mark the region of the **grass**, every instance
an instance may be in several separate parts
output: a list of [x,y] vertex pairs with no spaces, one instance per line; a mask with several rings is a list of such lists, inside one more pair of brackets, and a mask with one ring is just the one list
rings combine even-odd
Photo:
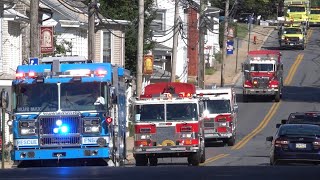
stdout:
[[[238,23],[237,26],[237,35],[239,39],[244,39],[248,34],[248,24],[242,23]],[[252,32],[252,30],[255,26],[256,26],[258,25],[253,25],[253,26],[251,30]]]
[[215,71],[214,67],[206,67],[205,71],[205,75],[213,75],[216,70]]

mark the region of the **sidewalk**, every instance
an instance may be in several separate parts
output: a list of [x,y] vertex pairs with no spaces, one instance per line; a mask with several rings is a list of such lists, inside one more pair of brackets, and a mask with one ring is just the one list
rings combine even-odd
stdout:
[[[247,54],[248,50],[248,35],[245,39],[241,40],[239,40],[238,59],[237,68],[237,73],[236,70],[236,56],[237,50],[235,49],[233,55],[227,55],[227,57],[224,61],[224,84],[227,85],[232,85],[236,83],[236,82],[239,78],[241,74],[241,63],[243,63],[246,59]],[[266,40],[273,31],[275,27],[261,26],[256,26],[252,31],[250,36],[250,40],[251,42],[249,46],[251,51],[252,50],[256,50],[260,49]],[[211,85],[215,84],[220,87],[221,81],[221,64],[217,64],[215,68],[216,71],[211,75],[205,75],[205,85]],[[253,43],[253,37],[256,36],[257,38],[256,44]],[[236,45],[233,47],[236,48]]]

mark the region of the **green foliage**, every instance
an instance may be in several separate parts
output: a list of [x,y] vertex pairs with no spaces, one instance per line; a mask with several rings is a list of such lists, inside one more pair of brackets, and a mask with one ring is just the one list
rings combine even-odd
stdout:
[[205,75],[213,75],[216,70],[215,71],[214,67],[206,67],[205,71]]
[[67,52],[71,52],[72,50],[72,42],[68,41],[63,39],[60,43],[57,43],[57,40],[56,35],[58,34],[55,34],[54,39],[54,52],[50,54],[44,54],[43,57],[53,56],[60,55],[66,55]]
[[[281,2],[281,0],[230,0],[230,5],[229,10],[231,11],[230,14],[233,18],[237,18],[237,16],[241,13],[253,13],[256,15],[261,15],[263,19],[264,18],[267,19],[273,17],[275,17],[277,13],[277,9],[276,4]],[[225,0],[208,0],[211,2],[212,6],[217,7],[223,10],[225,9]],[[220,15],[224,16],[224,12]],[[236,4],[234,3],[237,2]]]
[[[125,44],[125,52],[126,52],[125,56],[126,68],[130,70],[133,75],[136,71],[136,67],[138,36],[139,11],[138,0],[100,0],[100,6],[99,10],[101,14],[105,17],[110,19],[123,20],[127,20],[131,22],[131,24],[125,28],[125,37],[126,35]],[[152,34],[151,35],[150,25],[151,21],[155,18],[155,12],[153,6],[154,0],[145,0],[145,5],[144,3],[145,8],[144,31],[144,52],[146,52],[154,47],[154,42],[150,41]]]

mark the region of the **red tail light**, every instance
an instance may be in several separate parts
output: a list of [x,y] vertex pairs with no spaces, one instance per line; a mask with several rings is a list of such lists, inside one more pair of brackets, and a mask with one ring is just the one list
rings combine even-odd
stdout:
[[180,133],[181,132],[199,132],[199,124],[197,123],[186,123],[182,124],[176,124],[176,132]]
[[156,133],[156,126],[152,124],[149,124],[145,125],[135,125],[135,133],[138,134],[152,134]]
[[287,148],[289,143],[289,141],[285,138],[277,138],[274,143],[275,145],[275,147],[282,147]]
[[106,119],[105,119],[108,124],[111,124],[112,122],[112,118],[110,117],[106,117]]

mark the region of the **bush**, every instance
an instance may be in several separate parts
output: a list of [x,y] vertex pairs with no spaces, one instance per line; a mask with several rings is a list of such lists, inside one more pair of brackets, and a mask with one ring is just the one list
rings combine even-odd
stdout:
[[205,75],[213,75],[215,71],[216,70],[212,67],[206,67],[205,71]]

